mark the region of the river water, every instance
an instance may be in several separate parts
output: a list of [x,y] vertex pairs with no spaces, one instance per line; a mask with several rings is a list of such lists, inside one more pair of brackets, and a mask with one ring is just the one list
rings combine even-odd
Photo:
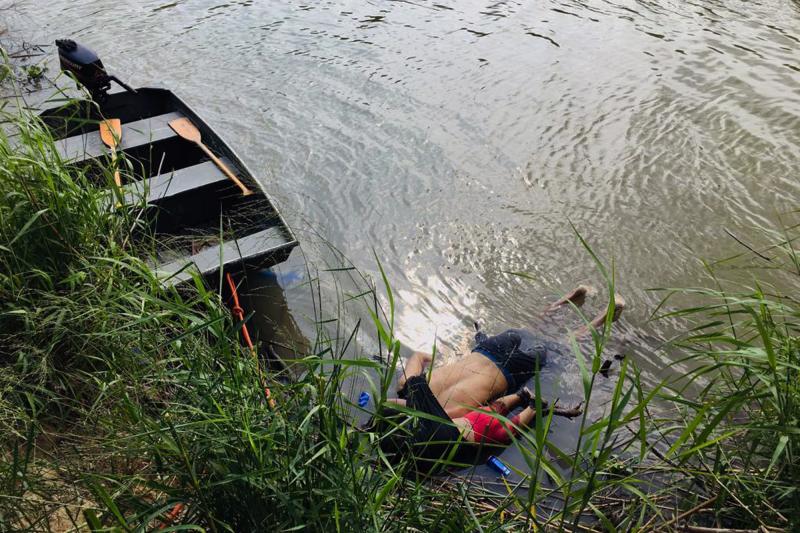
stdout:
[[[655,349],[670,330],[647,320],[661,296],[648,288],[695,285],[703,271],[699,259],[718,259],[744,250],[727,232],[754,242],[758,227],[769,226],[798,205],[800,189],[800,2],[789,0],[606,1],[602,0],[481,1],[423,0],[316,2],[249,0],[19,0],[3,13],[7,24],[33,42],[47,43],[68,35],[97,50],[111,71],[136,86],[169,86],[196,107],[263,179],[311,257],[321,241],[331,242],[359,268],[378,279],[377,255],[396,293],[398,336],[410,348],[429,349],[436,339],[447,348],[464,347],[474,318],[490,331],[527,324],[541,303],[581,282],[602,287],[602,277],[574,233],[579,232],[610,267],[613,260],[618,288],[629,305],[616,331],[620,343],[651,376],[659,373],[669,358]],[[601,308],[605,294],[599,289],[592,308]],[[575,380],[561,387],[579,389]],[[508,273],[526,272],[529,280]]]

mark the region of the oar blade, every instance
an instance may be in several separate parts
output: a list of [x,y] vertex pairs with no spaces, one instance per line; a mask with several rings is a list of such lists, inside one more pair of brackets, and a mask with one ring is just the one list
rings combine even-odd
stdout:
[[169,125],[177,135],[191,142],[197,143],[201,143],[201,133],[191,121],[187,118],[183,117],[170,121]]
[[121,119],[111,119],[107,119],[100,122],[99,127],[100,135],[103,142],[108,148],[116,148],[120,143],[122,136]]
[[183,117],[169,122],[169,125],[177,135],[184,139],[197,144],[223,173],[241,189],[243,195],[248,195],[253,194],[223,162],[206,146],[202,142],[201,133],[193,123],[187,118]]

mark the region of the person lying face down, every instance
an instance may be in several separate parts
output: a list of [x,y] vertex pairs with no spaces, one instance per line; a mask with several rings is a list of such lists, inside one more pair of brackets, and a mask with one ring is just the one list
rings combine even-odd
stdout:
[[[426,379],[425,370],[432,360],[430,355],[417,352],[410,357],[405,366],[402,378],[398,382],[398,398],[389,398],[387,402],[406,406],[425,415],[412,417],[413,423],[404,435],[391,430],[381,442],[381,448],[397,459],[409,453],[415,458],[417,472],[427,472],[449,462],[453,455],[453,445],[460,442],[509,442],[513,433],[534,419],[536,412],[524,395],[510,394],[519,389],[546,361],[549,354],[567,353],[569,349],[560,344],[544,340],[527,330],[510,329],[499,335],[488,336],[480,332],[476,334],[476,344],[470,354],[455,362],[431,369],[430,382]],[[508,433],[493,413],[478,408],[501,396],[499,402],[490,408],[503,415],[522,402],[527,400],[529,406],[511,421],[517,426]],[[546,309],[543,315],[569,303],[581,306],[588,291],[587,287],[578,287]],[[582,336],[603,325],[609,312],[607,308],[595,317],[590,323],[574,332],[575,336]],[[613,321],[618,318],[624,308],[624,300],[616,294]]]
[[[408,403],[410,384],[417,399],[414,403],[428,404],[434,399],[449,418],[461,418],[473,409],[519,389],[546,362],[548,355],[556,355],[570,350],[561,344],[544,340],[527,329],[510,329],[497,336],[488,336],[480,331],[476,335],[476,344],[469,354],[457,361],[433,368],[428,382],[424,376],[426,368],[432,361],[432,355],[419,352],[414,353],[405,364],[403,373],[398,382],[398,398],[388,399],[391,402],[416,408]],[[586,286],[580,286],[544,310],[543,314],[547,314],[566,304],[582,305],[588,290]],[[600,328],[605,322],[608,308],[591,320],[589,324],[572,333],[578,337],[585,336],[593,328]],[[626,302],[616,294],[613,320],[618,320]],[[432,397],[421,402],[421,395]]]

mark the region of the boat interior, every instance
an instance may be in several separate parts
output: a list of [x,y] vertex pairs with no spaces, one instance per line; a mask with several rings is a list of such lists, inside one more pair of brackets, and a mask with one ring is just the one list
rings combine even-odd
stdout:
[[[191,278],[191,271],[195,269],[212,283],[219,279],[220,268],[231,273],[251,268],[267,268],[285,260],[297,241],[263,188],[228,145],[195,113],[173,93],[164,89],[145,88],[108,94],[98,104],[87,100],[70,100],[64,105],[43,111],[41,116],[54,137],[61,156],[86,170],[90,177],[94,176],[98,187],[114,187],[98,163],[111,161],[112,152],[100,137],[99,125],[103,120],[117,118],[122,123],[116,151],[122,186],[121,195],[125,203],[145,206],[146,231],[154,236],[155,249],[149,258],[166,283],[179,284]],[[246,196],[198,145],[178,135],[170,125],[170,121],[186,117],[200,132],[203,144],[254,193]]]

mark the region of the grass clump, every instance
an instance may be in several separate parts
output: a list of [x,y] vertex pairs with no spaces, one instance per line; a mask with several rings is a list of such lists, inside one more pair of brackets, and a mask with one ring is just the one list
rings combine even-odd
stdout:
[[[678,407],[680,426],[663,432],[670,443],[668,455],[682,465],[692,465],[698,483],[709,488],[712,507],[721,523],[739,527],[764,528],[771,526],[794,530],[800,527],[800,456],[800,308],[793,295],[800,275],[800,264],[795,246],[798,227],[793,226],[780,233],[769,232],[767,239],[772,241],[765,250],[772,258],[758,252],[719,263],[716,269],[709,266],[716,287],[674,291],[700,300],[701,304],[677,309],[662,316],[688,319],[695,327],[672,343],[686,355],[675,364],[690,367],[684,378],[670,385],[672,393],[664,397]],[[748,287],[719,280],[717,269],[755,257],[769,262],[769,276],[779,278],[781,286],[770,286],[755,279]]]
[[101,192],[89,183],[85,175],[62,162],[42,126],[34,121],[17,122],[13,140],[0,132],[0,360],[4,367],[4,389],[10,391],[2,400],[35,412],[57,409],[64,404],[44,399],[70,391],[69,397],[79,402],[93,386],[79,374],[113,359],[118,339],[98,335],[98,330],[122,324],[117,309],[126,305],[122,282],[130,277],[121,273],[127,269],[145,273],[142,265],[119,249],[113,237],[121,234],[126,220],[105,209]]
[[[213,307],[209,294],[187,300],[177,292],[165,290],[140,258],[133,254],[129,238],[136,227],[139,207],[115,211],[107,194],[80,169],[62,162],[46,129],[33,117],[8,117],[10,126],[0,136],[0,366],[0,428],[4,454],[2,471],[4,519],[10,524],[36,524],[38,519],[28,516],[38,500],[49,501],[86,466],[80,456],[120,429],[116,422],[125,424],[126,398],[156,411],[167,398],[165,389],[156,383],[145,383],[146,377],[169,366],[171,357],[189,353],[206,344],[202,334],[180,336],[206,319],[201,304]],[[102,177],[113,183],[113,174],[108,170]]]

